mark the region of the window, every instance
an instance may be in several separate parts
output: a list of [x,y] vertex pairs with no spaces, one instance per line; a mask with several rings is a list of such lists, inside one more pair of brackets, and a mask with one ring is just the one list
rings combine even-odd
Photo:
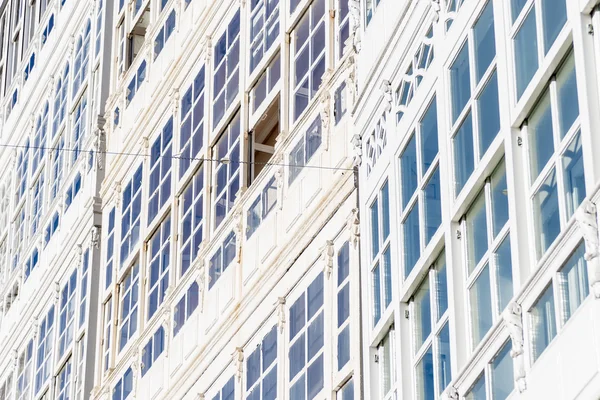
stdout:
[[[346,45],[350,37],[350,17],[348,1],[346,0],[336,0],[337,4],[336,17],[336,56],[338,60],[342,58],[344,54],[347,49]],[[352,45],[350,43],[350,48]]]
[[71,385],[72,367],[72,363],[70,357],[67,362],[59,372],[56,384],[56,400],[71,400]]
[[[118,24],[116,29],[118,45],[117,46],[117,64],[118,76],[120,77],[124,74],[125,70],[126,45],[127,35],[125,31],[125,24],[123,19],[121,19]],[[125,0],[120,0],[120,5],[121,7]]]
[[75,394],[74,398],[78,400],[83,400],[83,389],[85,378],[85,352],[86,348],[85,335],[82,335],[76,343],[77,349],[77,364],[75,374]]
[[159,32],[154,40],[154,60],[158,57],[171,35],[175,29],[176,23],[176,17],[175,10],[172,10]]
[[60,221],[60,217],[58,212],[55,212],[47,225],[45,229],[44,240],[44,248],[45,248],[52,238],[54,234],[55,234],[59,227]]
[[[566,0],[559,0],[551,2],[539,0],[511,0],[513,26],[510,33],[514,46],[515,70],[516,78],[517,100],[521,97],[545,56],[549,51],[567,21]],[[541,8],[541,12],[535,11]]]
[[365,11],[366,25],[368,25],[372,19],[378,5],[379,5],[380,1],[381,0],[365,0]]
[[337,370],[341,371],[344,366],[350,361],[351,348],[350,347],[350,311],[351,307],[350,292],[350,249],[349,242],[345,242],[340,249],[337,255],[337,313],[337,324],[335,330],[337,333]]
[[31,202],[31,226],[30,233],[32,237],[37,233],[41,217],[44,213],[44,199],[45,177],[45,172],[43,169],[40,173],[31,190],[32,195]]
[[128,106],[134,98],[138,90],[139,90],[145,79],[146,73],[146,62],[144,59],[140,64],[135,74],[130,81],[127,87],[126,106]]
[[17,364],[17,379],[16,396],[17,400],[25,399],[29,399],[31,393],[31,389],[33,354],[33,340],[30,340],[19,356]]
[[451,367],[450,336],[448,304],[447,272],[446,267],[445,257],[443,253],[436,261],[423,281],[412,296],[411,307],[413,338],[413,366],[415,370],[417,399],[430,399],[437,398],[452,380]]
[[218,162],[215,167],[214,180],[216,185],[214,206],[215,224],[214,229],[218,228],[230,211],[237,197],[240,186],[240,163],[241,159],[240,152],[240,142],[241,130],[239,113],[237,113],[218,140],[213,150]]
[[582,242],[558,272],[557,281],[561,299],[563,299],[561,303],[561,322],[563,326],[583,302],[589,294],[588,272],[587,263],[585,259],[585,246]]
[[99,0],[96,13],[96,26],[95,49],[95,56],[97,57],[100,52],[102,42],[103,12],[103,0]]
[[79,90],[83,85],[87,77],[88,69],[91,23],[88,19],[81,35],[78,37],[75,54],[73,73],[73,88],[72,97],[75,98],[79,92]]
[[74,329],[73,324],[75,316],[75,296],[77,284],[77,270],[74,270],[71,275],[68,281],[66,282],[61,291],[59,311],[59,329],[58,333],[59,343],[59,348],[58,357],[61,358],[65,353],[67,349],[73,341],[73,333]]
[[472,33],[467,41],[462,47],[450,68],[452,121],[453,128],[451,133],[453,145],[455,186],[454,191],[455,197],[459,194],[474,170],[477,162],[481,160],[500,130],[500,124],[497,73],[495,65],[494,14],[491,0],[485,7],[472,29]]
[[463,249],[467,272],[467,282],[471,319],[471,331],[473,348],[477,345],[490,329],[513,295],[511,248],[508,219],[508,198],[505,167],[503,161],[486,181],[483,189],[477,196],[466,213],[462,223],[463,231],[466,231],[466,243]]
[[275,400],[277,397],[277,324],[262,338],[262,340],[246,359],[246,400]]
[[199,289],[198,284],[194,281],[190,286],[183,297],[179,301],[176,306],[174,310],[173,336],[177,335],[185,323],[191,316],[198,306],[199,302]]
[[267,217],[277,204],[277,188],[274,176],[267,183],[250,207],[248,211],[247,220],[247,238],[250,238],[254,232],[258,229],[262,221],[267,218]]
[[148,211],[148,225],[152,222],[162,207],[170,197],[171,193],[171,180],[172,150],[173,120],[171,116],[164,126],[160,134],[151,146],[149,194]]
[[251,2],[250,31],[250,72],[253,72],[257,66],[271,47],[277,40],[279,36],[279,0],[255,0]]
[[9,374],[7,378],[0,387],[0,399],[4,399],[8,400],[12,398],[13,387],[12,382],[12,374],[13,373]]
[[436,99],[434,98],[417,125],[400,157],[401,195],[402,210],[401,215],[402,239],[404,250],[404,279],[409,276],[421,256],[422,250],[426,248],[441,224],[441,201],[437,114]]
[[263,103],[268,96],[272,93],[280,79],[281,73],[280,54],[278,53],[269,64],[264,72],[262,73],[257,82],[251,90],[250,95],[251,112],[255,113]]
[[338,391],[336,394],[336,400],[354,400],[355,396],[354,395],[354,384],[352,376]]
[[77,173],[74,178],[72,183],[69,186],[66,192],[65,199],[65,211],[67,210],[74,200],[79,192],[81,188],[81,174]]
[[78,159],[81,153],[81,149],[82,143],[87,132],[87,94],[84,94],[75,109],[74,116],[74,122],[71,145],[72,153],[71,165],[74,165]]
[[16,217],[13,223],[13,230],[14,228],[13,237],[13,260],[12,267],[13,271],[16,268],[19,261],[20,253],[25,240],[25,236],[27,232],[26,225],[26,211],[25,206],[22,206],[18,212]]
[[232,231],[225,239],[214,255],[212,257],[210,261],[209,272],[209,290],[214,286],[220,277],[233,261],[236,255],[236,236]]
[[51,165],[52,163],[51,175],[52,177],[50,185],[51,185],[50,192],[50,201],[54,200],[57,196],[61,186],[63,175],[63,171],[64,163],[63,159],[64,149],[64,137],[61,135],[58,139],[51,153]]
[[526,134],[529,149],[530,193],[533,205],[537,254],[538,260],[545,253],[571,218],[581,202],[586,196],[578,99],[576,84],[574,59],[571,55],[562,66],[528,119]]
[[368,177],[376,165],[387,144],[387,120],[386,113],[383,113],[377,121],[374,128],[365,140],[364,149],[365,147],[366,161],[366,171]]
[[199,170],[195,173],[187,187],[184,190],[182,195],[181,222],[181,266],[180,277],[186,273],[197,256],[199,247],[203,240],[204,224],[204,167],[202,164]]
[[141,209],[142,175],[142,166],[140,165],[134,174],[132,178],[123,191],[121,225],[121,232],[122,238],[121,242],[120,261],[122,267],[135,246],[139,240],[140,219]]
[[319,115],[308,128],[305,134],[301,138],[291,151],[289,157],[290,171],[289,169],[288,185],[290,185],[299,175],[303,169],[310,161],[320,147],[322,142],[322,123]]
[[373,327],[379,322],[382,314],[390,304],[392,299],[392,290],[390,232],[390,217],[389,186],[387,180],[380,190],[379,194],[371,204],[369,209],[370,214],[371,232],[370,240],[371,248],[371,261],[372,302]]
[[27,187],[27,182],[29,162],[29,140],[27,140],[25,144],[24,148],[19,154],[17,163],[16,178],[16,197],[15,204],[18,204],[23,198],[26,193]]
[[136,263],[128,272],[119,286],[121,298],[120,307],[119,342],[119,351],[123,350],[130,338],[134,335],[137,330],[137,321],[139,294],[139,264]]
[[507,398],[513,390],[514,386],[513,361],[510,355],[511,347],[511,343],[507,341],[482,372],[468,391],[464,400],[474,400],[487,398],[486,393],[490,393],[495,400],[503,400]]
[[169,215],[162,222],[150,239],[148,243],[149,274],[148,301],[148,310],[147,319],[149,320],[155,313],[163,302],[166,291],[169,285],[169,272],[171,257],[171,220]]
[[88,280],[88,275],[90,260],[90,250],[86,249],[82,257],[82,261],[80,279],[81,285],[80,289],[79,312],[79,328],[83,327],[84,322],[86,321],[87,309]]
[[213,116],[213,128],[215,128],[224,116],[226,111],[234,101],[239,92],[239,41],[240,19],[240,11],[238,10],[229,23],[227,29],[222,35],[215,46],[214,51]]
[[46,43],[48,38],[54,27],[54,14],[51,14],[45,27],[43,31],[42,30],[41,43],[42,46]]
[[203,146],[204,132],[205,104],[205,68],[203,66],[191,85],[185,93],[181,101],[180,149],[179,160],[180,179],[188,170],[194,160],[199,154]]
[[106,303],[103,304],[103,318],[104,324],[102,342],[103,370],[102,368],[103,373],[107,372],[111,365],[111,352],[112,346],[111,346],[113,339],[112,337],[113,333],[112,326],[113,328],[113,321],[112,316],[113,312],[112,307],[112,297],[109,297]]
[[112,207],[108,213],[108,217],[106,245],[106,252],[105,275],[105,289],[108,289],[112,283],[113,276],[114,262],[114,252],[115,230],[115,207]]
[[235,384],[234,377],[231,377],[225,384],[220,391],[216,393],[212,400],[234,400],[235,398]]
[[311,400],[319,394],[324,386],[324,311],[323,304],[324,300],[323,273],[320,273],[294,303],[290,308],[290,331],[289,366],[290,400],[306,399]]
[[39,326],[35,375],[35,394],[37,395],[41,389],[51,376],[54,344],[54,313],[55,309],[52,305]]
[[379,397],[375,396],[373,397],[385,400],[389,400],[396,399],[396,361],[395,341],[396,339],[393,325],[385,335],[375,350],[377,365],[375,372],[377,378],[376,382],[379,382],[376,388],[380,394]]
[[25,281],[26,281],[32,272],[37,266],[39,261],[39,253],[37,248],[34,248],[31,255],[30,256],[25,263],[24,280]]
[[30,62],[26,63],[24,71],[24,81],[25,83],[28,79],[35,65],[35,53],[32,53],[29,59],[29,61]]
[[59,79],[55,91],[53,125],[53,135],[56,135],[62,126],[65,119],[66,111],[69,73],[69,64],[67,64],[64,70],[62,75]]
[[48,120],[48,113],[49,107],[48,102],[46,102],[41,113],[38,117],[36,121],[35,128],[35,134],[32,148],[33,152],[31,162],[32,167],[32,171],[36,171],[39,165],[40,166],[45,154],[46,147],[46,143]]
[[160,326],[147,343],[144,347],[142,351],[141,376],[144,376],[164,350],[165,341],[164,334],[164,330],[162,326]]
[[346,83],[342,82],[335,92],[334,97],[334,117],[336,126],[340,122],[347,111],[347,92]]
[[125,372],[123,376],[117,383],[113,389],[112,396],[112,400],[124,400],[128,398],[131,393],[133,389],[133,372],[130,366]]
[[326,43],[325,0],[314,0],[292,32],[294,74],[292,87],[294,95],[293,116],[294,123],[308,106],[309,101],[315,97],[321,83],[326,67],[326,60],[325,53]]

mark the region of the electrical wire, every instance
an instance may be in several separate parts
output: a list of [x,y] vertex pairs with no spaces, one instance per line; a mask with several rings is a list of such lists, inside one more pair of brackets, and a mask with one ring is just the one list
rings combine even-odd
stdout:
[[[223,159],[189,157],[185,157],[180,155],[174,155],[168,156],[164,155],[160,155],[159,158],[167,158],[181,160],[225,163],[235,163],[252,165],[273,166],[304,168],[310,168],[323,170],[344,171],[353,171],[352,168],[333,167],[313,165],[299,165],[280,163],[261,162]],[[54,151],[77,152],[89,152],[108,155],[117,155],[139,157],[148,157],[148,155],[141,153],[106,151],[85,150],[60,147],[32,146],[26,145],[4,144],[0,143],[0,148],[27,149]]]

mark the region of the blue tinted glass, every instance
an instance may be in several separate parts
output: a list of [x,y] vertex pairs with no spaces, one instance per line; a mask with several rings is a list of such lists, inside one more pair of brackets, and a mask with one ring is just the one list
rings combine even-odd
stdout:
[[342,368],[346,365],[350,358],[350,326],[348,325],[338,334],[337,343],[337,362],[338,360],[337,366],[339,372]]
[[526,18],[516,35],[514,41],[517,93],[517,99],[519,99],[527,87],[530,81],[538,68],[538,48],[536,30],[535,7],[533,7]]
[[430,346],[417,365],[417,399],[424,400],[435,399],[434,378],[433,351]]
[[492,310],[489,265],[485,265],[483,270],[476,280],[469,292],[470,298],[471,314],[472,332],[474,344],[477,345],[485,335],[491,327],[493,322],[492,315],[493,315]]
[[567,20],[566,0],[542,0],[542,22],[544,38],[544,47],[545,53],[546,55],[561,31]]
[[477,102],[479,113],[479,156],[481,159],[500,130],[500,121],[499,106],[498,89],[497,74],[495,70],[483,91]]
[[425,244],[427,245],[433,236],[437,231],[441,223],[441,205],[440,182],[440,173],[438,168],[433,174],[425,188],[425,220],[426,224],[425,229]]
[[450,334],[449,323],[446,323],[439,334],[438,341],[438,369],[439,383],[438,394],[442,392],[449,384],[452,379],[451,368]]
[[323,312],[322,312],[312,321],[307,330],[307,359],[310,360],[323,348],[324,340],[324,319]]
[[448,299],[447,278],[447,274],[445,261],[445,257],[443,254],[436,263],[439,265],[436,276],[437,280],[437,291],[436,295],[437,311],[437,321],[439,321],[448,308]]
[[482,190],[467,213],[466,220],[468,255],[468,268],[469,272],[472,272],[485,254],[488,248],[487,221],[485,202],[485,194]]
[[483,374],[478,377],[478,378],[465,397],[465,400],[487,400],[486,390],[485,375]]
[[558,193],[555,170],[552,170],[534,197],[535,232],[537,237],[537,250],[538,258],[542,256],[544,252],[548,249],[560,232],[560,221]]
[[382,188],[381,191],[382,218],[382,233],[383,235],[382,240],[385,241],[389,235],[390,231],[390,221],[389,198],[389,192],[388,183],[386,182]]
[[512,391],[514,387],[513,362],[511,355],[510,357],[511,345],[508,341],[503,347],[492,362],[492,391],[494,400],[505,400]]
[[556,322],[553,287],[551,284],[543,293],[530,311],[530,317],[532,333],[532,338],[533,342],[532,347],[533,361],[537,360],[542,353],[547,347],[556,335]]
[[508,193],[505,168],[504,164],[501,164],[494,173],[491,178],[491,188],[492,214],[493,235],[494,239],[502,229],[508,220],[509,215],[508,212]]
[[466,41],[450,69],[452,104],[452,121],[455,122],[471,96],[470,76],[469,55],[468,45]]
[[381,285],[380,268],[378,263],[373,270],[372,274],[373,294],[373,326],[375,326],[379,320],[381,316]]
[[407,277],[414,267],[420,256],[420,237],[419,214],[419,205],[417,202],[406,218],[403,224],[404,248],[404,276]]
[[474,169],[474,160],[475,156],[474,151],[472,121],[471,114],[469,114],[462,124],[453,140],[454,150],[455,176],[455,197],[459,194]]
[[512,19],[513,23],[516,20],[524,6],[527,2],[527,0],[511,0],[511,11]]
[[584,257],[585,251],[585,247],[582,242],[559,272],[560,293],[563,293],[564,308],[562,318],[563,325],[569,319],[589,294],[589,289],[587,267],[587,263]]
[[306,363],[305,345],[304,332],[293,345],[291,345],[289,353],[290,365],[290,374],[289,379],[292,380],[304,367]]
[[307,396],[308,400],[312,400],[316,395],[320,393],[323,388],[324,384],[324,376],[323,353],[308,367],[307,374]]
[[489,1],[478,20],[474,26],[473,31],[475,46],[476,76],[476,80],[478,83],[488,68],[495,56],[496,49],[495,49],[494,26],[494,17],[492,1]]
[[414,295],[415,313],[416,311],[415,320],[415,349],[417,352],[430,334],[432,329],[431,306],[431,296],[428,277],[426,277],[422,284],[419,287]]
[[384,291],[385,289],[384,298],[384,304],[386,308],[390,305],[392,298],[392,283],[391,260],[391,251],[389,245],[384,252],[383,256],[384,274]]
[[577,86],[574,61],[572,56],[562,68],[557,78],[558,92],[559,115],[560,121],[560,135],[562,139],[565,136],[572,126],[579,114],[579,108]]
[[510,236],[507,236],[503,241],[493,256],[494,256],[496,268],[496,283],[497,287],[499,312],[501,312],[505,309],[513,295],[512,265],[511,258],[511,253]]
[[424,174],[432,163],[438,152],[438,135],[437,112],[436,100],[435,97],[421,121],[421,142],[422,164],[422,173]]
[[417,188],[418,183],[417,172],[417,163],[416,140],[413,134],[404,151],[400,157],[402,197],[402,205],[404,209]]
[[372,249],[371,258],[373,259],[376,257],[379,251],[379,224],[378,207],[377,198],[373,203],[371,207],[371,251]]
[[536,106],[528,126],[528,133],[530,142],[531,166],[531,181],[535,180],[554,152],[552,117],[550,99],[550,93],[546,91],[541,102]]

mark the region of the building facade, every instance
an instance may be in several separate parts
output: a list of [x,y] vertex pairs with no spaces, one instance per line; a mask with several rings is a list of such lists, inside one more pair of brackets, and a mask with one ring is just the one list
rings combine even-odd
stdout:
[[361,145],[360,185],[363,367],[365,398],[378,399],[542,399],[596,399],[600,397],[599,355],[598,242],[596,203],[599,195],[598,153],[598,16],[594,1],[535,0],[441,1],[381,1],[365,2],[360,51],[357,57],[359,93],[353,119],[355,142]]
[[108,92],[104,89],[110,78],[106,55],[106,31],[103,27],[104,10],[102,1],[32,0],[0,1],[1,140],[0,155],[0,340],[0,399],[87,399],[94,385],[97,332],[98,265],[100,258],[101,203],[99,196],[103,175],[102,160],[98,147],[102,144],[103,108]]

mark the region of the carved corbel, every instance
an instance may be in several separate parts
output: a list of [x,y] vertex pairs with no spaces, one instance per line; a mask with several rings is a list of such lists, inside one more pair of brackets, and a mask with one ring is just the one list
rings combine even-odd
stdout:
[[202,46],[204,49],[203,54],[204,52],[204,59],[206,63],[210,62],[212,55],[212,38],[210,35],[206,35],[202,44]]
[[206,266],[207,261],[202,260],[199,264],[200,266],[196,281],[198,285],[199,291],[199,304],[200,312],[203,312],[203,308],[205,289],[206,282],[211,280],[209,276],[207,280],[206,275],[207,271]]
[[577,224],[582,234],[585,244],[585,253],[584,257],[587,262],[589,281],[591,289],[596,299],[600,299],[600,240],[598,228],[597,213],[596,205],[590,201],[585,199],[575,214]]
[[348,109],[353,109],[356,100],[357,94],[356,69],[356,65],[354,55],[350,55],[347,60],[347,64],[346,68],[348,72],[347,73],[345,81],[348,92],[348,97],[350,100]]
[[335,253],[334,248],[334,244],[332,240],[327,240],[325,245],[321,249],[321,258],[323,262],[324,271],[328,279],[331,276],[333,271],[333,260]]
[[236,376],[238,381],[241,381],[243,374],[244,355],[242,347],[236,347],[236,348],[233,354],[233,359],[234,363],[236,366]]
[[116,181],[114,184],[114,191],[116,194],[116,206],[117,208],[121,208],[122,204],[122,192],[121,181]]
[[323,143],[325,152],[328,150],[328,145],[330,133],[330,118],[331,100],[331,96],[329,92],[325,91],[322,95],[320,101],[320,112],[322,135],[324,138]]
[[103,163],[103,156],[105,155],[106,141],[106,137],[104,129],[98,128],[94,131],[95,139],[94,150],[96,154],[96,165],[98,170],[102,170],[104,166]]
[[512,349],[510,354],[514,362],[514,377],[515,383],[521,394],[526,388],[524,342],[522,313],[522,307],[514,301],[507,306],[502,315],[504,321],[508,329],[512,344]]
[[283,206],[284,182],[284,167],[283,166],[279,167],[278,167],[275,173],[275,177],[277,189],[277,201],[279,210],[282,210]]
[[283,333],[285,327],[286,321],[286,312],[285,307],[286,301],[285,297],[278,297],[277,306],[278,327],[281,334],[282,333]]
[[353,145],[353,154],[354,152],[353,161],[353,166],[356,167],[360,167],[362,163],[362,139],[360,135],[358,134],[354,134],[351,140],[351,144]]
[[380,89],[383,95],[383,99],[384,107],[385,111],[389,113],[392,109],[393,97],[392,83],[388,80],[384,79],[382,81]]
[[180,100],[180,95],[179,88],[173,88],[170,94],[170,99],[172,103],[173,111],[174,116],[177,112],[179,108]]
[[100,240],[101,228],[97,226],[93,226],[91,231],[90,246],[94,248],[99,249]]
[[444,392],[441,397],[446,400],[459,400],[460,398],[458,391],[454,386],[449,386]]
[[440,17],[440,13],[441,9],[440,0],[430,0],[431,7],[432,9],[435,13],[434,22],[436,23],[439,21]]
[[350,19],[349,23],[350,29],[350,36],[352,39],[353,46],[355,51],[359,53],[361,49],[361,34],[360,30],[361,20],[360,4],[359,0],[348,0],[348,6]]
[[360,229],[359,210],[355,207],[351,212],[351,213],[347,220],[347,228],[349,232],[350,239],[350,243],[356,250],[360,242]]

